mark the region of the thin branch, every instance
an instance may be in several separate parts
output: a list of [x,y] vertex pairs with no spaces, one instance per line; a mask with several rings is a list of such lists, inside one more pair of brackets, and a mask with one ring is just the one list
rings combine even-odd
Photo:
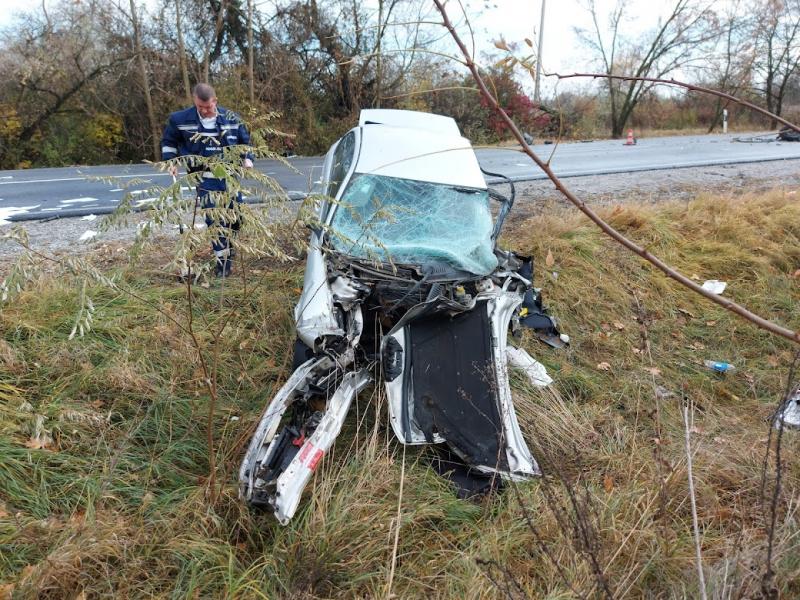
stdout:
[[392,598],[391,590],[394,577],[397,559],[397,555],[401,525],[402,506],[406,460],[406,446],[402,445],[402,457],[400,483],[398,495],[398,500],[397,511],[395,519],[395,528],[390,568],[387,584],[386,598]]
[[683,409],[683,416],[685,432],[685,448],[687,463],[688,484],[691,507],[696,559],[696,566],[698,574],[700,591],[702,600],[707,600],[706,586],[702,563],[702,557],[700,536],[697,511],[695,490],[693,480],[691,445],[691,430],[694,418],[694,411],[692,406],[692,415],[690,421],[689,408],[685,403]]
[[[433,0],[443,17],[444,24],[461,51],[467,65],[485,100],[501,118],[521,145],[522,149],[545,173],[559,191],[604,232],[618,243],[652,264],[668,276],[698,294],[749,321],[760,328],[800,344],[800,332],[793,331],[770,321],[750,311],[733,301],[708,291],[664,262],[644,248],[637,245],[607,223],[581,200],[576,197],[559,179],[548,164],[544,161],[528,146],[520,130],[489,91],[476,65],[470,57],[467,49],[448,18],[446,10],[441,0]],[[610,77],[598,74],[597,77]],[[794,129],[800,131],[797,127],[793,125]]]
[[775,484],[770,501],[770,520],[768,526],[767,554],[765,559],[766,565],[761,584],[763,598],[778,598],[777,593],[774,588],[773,582],[775,573],[772,566],[778,506],[782,484],[782,441],[784,429],[783,413],[795,388],[794,382],[800,356],[800,352],[798,350],[790,367],[785,390],[781,404],[769,424],[770,429],[767,441],[765,458],[763,467],[761,487],[761,499],[763,508],[763,497],[765,490],[767,470],[773,430],[778,429],[775,447]]

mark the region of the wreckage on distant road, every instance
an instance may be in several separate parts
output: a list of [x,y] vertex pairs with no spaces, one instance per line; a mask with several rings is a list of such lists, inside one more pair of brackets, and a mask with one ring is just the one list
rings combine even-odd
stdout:
[[[304,487],[339,433],[353,398],[377,377],[385,387],[392,429],[402,444],[442,444],[469,479],[525,479],[539,474],[538,467],[524,440],[514,410],[508,380],[508,364],[523,368],[534,384],[545,386],[551,381],[543,367],[523,350],[507,344],[507,332],[529,325],[549,344],[560,347],[566,340],[542,306],[538,290],[532,287],[532,261],[496,247],[502,224],[514,201],[513,183],[508,198],[488,188],[472,148],[451,118],[407,111],[364,110],[357,125],[328,151],[323,169],[319,223],[311,234],[303,291],[295,311],[297,337],[295,371],[268,406],[254,434],[239,473],[241,496],[249,505],[271,509],[283,525],[295,514]],[[497,219],[492,218],[490,200],[500,202]]]

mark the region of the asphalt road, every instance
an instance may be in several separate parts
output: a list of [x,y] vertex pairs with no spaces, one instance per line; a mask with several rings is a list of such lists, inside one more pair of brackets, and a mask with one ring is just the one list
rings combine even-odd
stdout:
[[[143,207],[153,200],[146,191],[152,185],[165,185],[171,182],[169,174],[158,172],[147,164],[89,167],[79,167],[0,171],[0,222],[110,213],[117,206],[127,192],[134,194],[137,203]],[[551,164],[557,175],[564,177],[779,160],[800,159],[800,143],[782,142],[760,143],[745,143],[734,141],[740,134],[652,138],[639,140],[635,146],[625,146],[621,141],[609,140],[555,145],[535,145],[534,149],[544,160],[552,156]],[[300,198],[309,190],[311,181],[319,177],[322,157],[299,157],[288,160],[298,173],[275,161],[256,161],[256,168],[276,179],[292,198]],[[512,149],[477,149],[478,160],[486,170],[503,174],[517,181],[542,179],[546,176],[523,154]],[[115,178],[111,180],[96,180],[99,178]]]

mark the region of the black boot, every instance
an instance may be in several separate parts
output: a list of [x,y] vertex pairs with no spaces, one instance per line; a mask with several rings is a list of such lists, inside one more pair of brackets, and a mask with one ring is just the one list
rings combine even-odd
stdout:
[[216,262],[215,271],[216,277],[221,278],[225,278],[230,276],[232,272],[233,261],[231,257],[227,257],[225,258],[218,258]]

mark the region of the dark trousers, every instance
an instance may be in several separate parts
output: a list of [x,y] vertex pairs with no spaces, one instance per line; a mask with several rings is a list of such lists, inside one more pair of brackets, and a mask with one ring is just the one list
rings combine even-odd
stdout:
[[[204,178],[197,187],[197,192],[198,198],[203,208],[214,208],[216,204],[211,196],[210,192],[224,192],[226,189],[225,180],[213,178]],[[217,258],[225,258],[229,256],[230,252],[231,244],[230,240],[231,234],[223,233],[226,231],[235,232],[239,230],[240,224],[239,220],[229,223],[223,220],[218,225],[224,230],[218,237],[212,240],[212,247]],[[237,193],[230,201],[227,208],[233,208],[235,202],[241,203],[243,199],[241,193]],[[215,220],[206,214],[205,220],[208,227],[214,226]]]

